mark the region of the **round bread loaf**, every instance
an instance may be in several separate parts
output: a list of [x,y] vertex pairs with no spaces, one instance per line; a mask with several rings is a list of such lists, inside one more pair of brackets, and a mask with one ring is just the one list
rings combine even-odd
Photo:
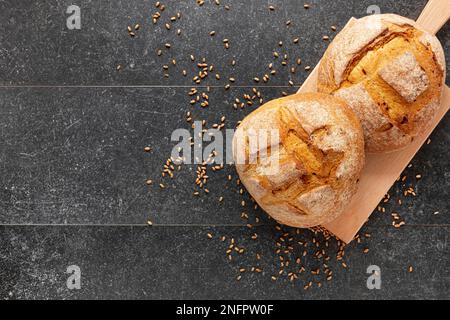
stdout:
[[440,104],[445,78],[445,61],[443,49],[437,38],[423,30],[412,20],[393,14],[367,16],[357,20],[340,32],[326,51],[319,68],[318,91],[335,95],[344,99],[360,119],[364,132],[366,148],[368,152],[387,152],[399,149],[407,145],[428,126]]
[[364,161],[364,140],[361,126],[357,118],[344,101],[330,95],[315,93],[293,95],[270,101],[253,112],[242,121],[235,133],[233,141],[233,154],[240,179],[257,203],[278,222],[295,227],[310,227],[326,223],[333,220],[341,214],[355,191]]

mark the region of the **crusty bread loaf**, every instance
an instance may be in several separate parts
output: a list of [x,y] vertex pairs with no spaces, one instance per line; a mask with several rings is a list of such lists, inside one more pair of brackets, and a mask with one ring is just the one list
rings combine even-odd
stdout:
[[[238,173],[243,184],[261,207],[280,223],[297,227],[309,227],[319,225],[333,220],[342,213],[355,190],[364,161],[364,140],[361,125],[356,117],[343,100],[328,95],[316,93],[294,95],[270,101],[253,112],[244,119],[236,131],[233,141],[233,153]],[[266,140],[261,138],[263,132],[268,132]],[[254,137],[260,137],[256,145]]]
[[318,84],[318,91],[335,95],[344,99],[358,116],[363,127],[367,152],[387,152],[399,149],[407,145],[426,127],[440,105],[445,77],[445,60],[442,47],[437,38],[420,29],[414,21],[392,14],[370,16],[359,19],[340,32],[327,50],[319,67]]

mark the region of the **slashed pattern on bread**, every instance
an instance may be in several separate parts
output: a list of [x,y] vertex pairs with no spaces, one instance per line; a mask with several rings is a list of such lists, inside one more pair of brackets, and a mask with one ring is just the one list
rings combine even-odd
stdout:
[[[242,182],[253,197],[263,209],[279,222],[295,227],[309,227],[332,221],[342,212],[355,190],[364,161],[364,145],[362,129],[356,117],[342,100],[328,95],[316,94],[299,94],[274,100],[260,107],[244,119],[236,131],[233,143],[234,157],[245,161],[235,163]],[[261,130],[272,130],[276,129],[279,134],[278,144],[274,145],[271,138],[258,146],[259,154],[256,158],[249,145],[250,136]],[[255,161],[249,161],[253,157]]]
[[439,105],[443,90],[445,75],[445,61],[442,47],[436,37],[419,28],[414,21],[392,14],[369,16],[358,20],[338,34],[326,52],[319,67],[318,86],[319,92],[330,93],[345,99],[361,120],[365,136],[367,150],[373,152],[383,152],[396,150],[405,146],[427,126]]

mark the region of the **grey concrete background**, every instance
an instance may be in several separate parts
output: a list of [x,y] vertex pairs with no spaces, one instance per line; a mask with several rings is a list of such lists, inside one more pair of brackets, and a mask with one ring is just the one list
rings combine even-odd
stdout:
[[[450,281],[448,268],[449,202],[449,131],[447,115],[431,137],[431,143],[423,147],[404,174],[406,178],[392,186],[390,202],[382,204],[386,213],[375,212],[361,232],[372,236],[348,245],[345,257],[346,269],[334,258],[338,243],[331,239],[327,249],[323,240],[317,248],[326,249],[334,279],[326,281],[324,274],[311,275],[310,271],[321,267],[311,244],[302,264],[307,271],[292,283],[285,275],[296,268],[292,265],[274,282],[270,277],[279,271],[278,237],[282,234],[262,211],[252,209],[248,194],[240,195],[234,168],[229,166],[211,175],[208,185],[211,194],[194,197],[195,166],[184,166],[173,180],[160,178],[161,169],[171,150],[170,133],[177,128],[188,128],[184,114],[190,110],[195,117],[215,124],[223,114],[227,117],[226,128],[231,128],[257,105],[236,111],[232,107],[233,100],[255,87],[252,78],[266,73],[274,50],[289,55],[288,66],[276,65],[278,74],[267,83],[257,84],[265,101],[296,90],[308,74],[302,67],[317,64],[328,43],[322,40],[323,35],[335,36],[331,24],[341,28],[351,16],[365,16],[369,5],[378,5],[382,12],[395,12],[415,19],[427,1],[311,1],[311,8],[306,11],[300,1],[222,0],[220,7],[207,0],[201,8],[193,1],[162,1],[167,7],[157,25],[150,24],[150,15],[156,11],[153,1],[4,1],[0,2],[0,229],[0,298],[286,298],[299,299],[322,298],[448,298]],[[209,76],[201,85],[211,85],[210,107],[201,110],[191,107],[187,96],[196,67],[190,60],[189,54],[208,59],[222,76],[221,81]],[[293,261],[305,251],[298,241],[309,242],[318,237],[311,232],[284,228],[292,239],[282,247],[292,246],[285,259]],[[81,7],[82,30],[67,30],[65,10],[72,3]],[[82,290],[68,290],[66,268],[74,264],[80,266],[82,273]],[[382,269],[381,290],[368,290],[366,268],[373,263]],[[246,252],[229,261],[225,252],[232,236]],[[438,34],[447,55],[450,45],[449,24]],[[402,229],[392,228],[391,212],[398,212],[407,223]],[[164,28],[164,23],[179,11],[182,16],[169,31]],[[250,223],[259,225],[249,230],[239,215],[244,210],[249,213]],[[126,26],[141,23],[135,39],[128,36]],[[168,78],[163,77],[162,65],[168,64],[175,58],[178,65],[169,67]],[[303,62],[294,75],[288,71],[299,56]],[[229,91],[222,90],[228,76],[237,78]],[[401,195],[408,186],[414,186],[417,197]],[[240,268],[247,268],[240,281],[236,280]],[[229,39],[230,49],[223,49],[223,38]],[[151,154],[142,152],[145,145],[153,146]],[[261,267],[262,273],[248,272],[251,267]],[[148,177],[155,181],[149,188],[144,182]],[[310,280],[314,283],[312,289],[303,289]],[[183,68],[189,72],[187,78],[180,75]],[[160,181],[167,185],[167,189],[159,190]],[[149,217],[156,226],[145,226]],[[217,200],[220,195],[226,199],[220,205]],[[255,231],[258,235],[257,241],[250,239]],[[171,43],[171,49],[164,49],[164,43]],[[162,49],[163,56],[156,56],[157,49]],[[298,36],[299,44],[291,42]]]

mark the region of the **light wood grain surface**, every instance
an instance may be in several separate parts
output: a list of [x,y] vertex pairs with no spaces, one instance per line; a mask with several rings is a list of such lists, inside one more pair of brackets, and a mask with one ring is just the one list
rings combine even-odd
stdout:
[[430,0],[425,7],[421,14],[417,20],[417,23],[423,27],[424,29],[433,34],[436,34],[441,28],[450,18],[450,0]]

